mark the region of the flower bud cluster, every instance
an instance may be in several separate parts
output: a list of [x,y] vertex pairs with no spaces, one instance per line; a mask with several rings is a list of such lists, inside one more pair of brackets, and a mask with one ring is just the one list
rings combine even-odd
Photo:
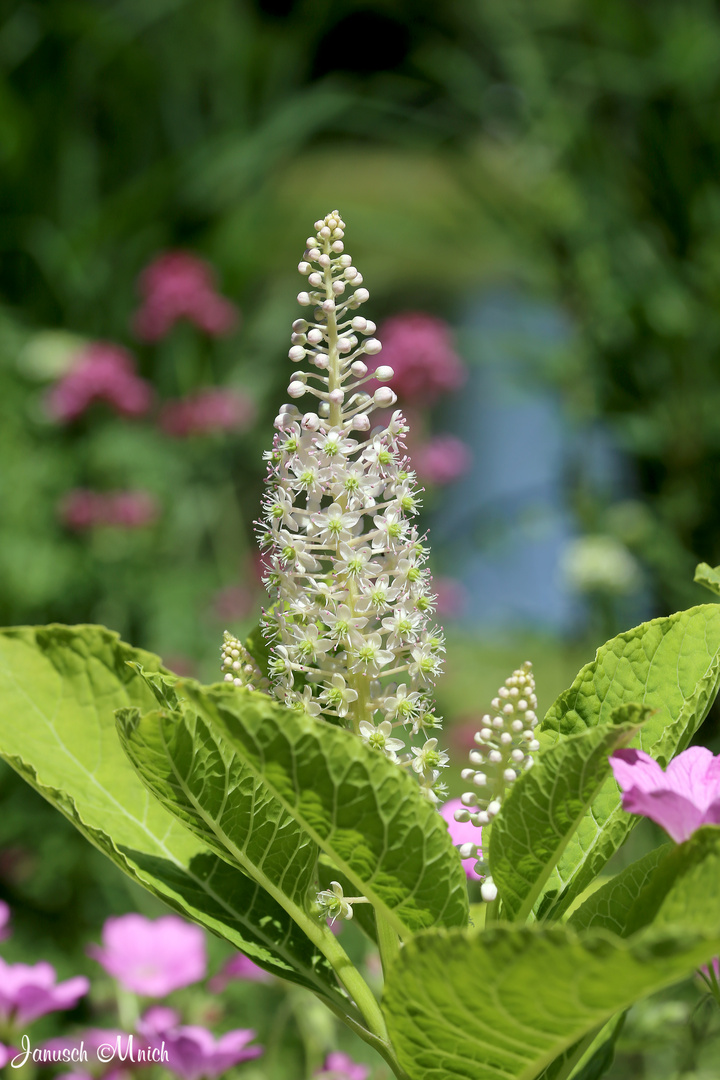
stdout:
[[224,672],[224,681],[232,683],[236,686],[251,690],[270,691],[270,682],[262,673],[257,663],[239,639],[225,630],[223,645],[221,649],[222,668]]
[[[474,789],[462,795],[462,808],[456,811],[455,818],[458,822],[469,822],[478,827],[490,824],[500,810],[505,791],[533,762],[532,754],[540,748],[533,732],[538,722],[536,713],[537,701],[531,661],[527,661],[505,681],[492,702],[493,713],[482,716],[480,729],[474,736],[475,747],[470,753],[471,767],[461,772],[463,780],[471,780]],[[498,893],[491,877],[485,876],[481,889],[484,900],[493,900]],[[480,837],[477,844],[467,843],[460,846],[461,858],[466,859],[479,856]],[[483,876],[488,868],[480,861],[475,868]]]
[[[268,460],[267,488],[258,535],[268,568],[264,581],[275,604],[263,616],[263,629],[270,643],[270,670],[274,693],[282,702],[351,728],[371,746],[416,773],[424,792],[434,801],[443,791],[438,778],[447,758],[424,733],[440,725],[430,695],[445,652],[441,630],[428,624],[436,603],[426,565],[427,551],[413,521],[420,505],[414,473],[403,448],[408,426],[397,410],[384,427],[371,428],[372,409],[394,405],[397,396],[384,384],[370,395],[361,388],[372,378],[385,383],[394,377],[392,369],[383,365],[370,374],[362,356],[376,356],[381,350],[373,322],[355,313],[370,296],[344,247],[344,223],[336,211],[317,221],[299,269],[310,287],[298,295],[299,304],[312,309],[308,318],[294,322],[289,358],[305,369],[296,371],[287,389],[291,399],[313,398],[313,409],[303,412],[294,404],[283,405],[275,421],[276,435]],[[421,736],[424,745],[402,754],[414,736]]]

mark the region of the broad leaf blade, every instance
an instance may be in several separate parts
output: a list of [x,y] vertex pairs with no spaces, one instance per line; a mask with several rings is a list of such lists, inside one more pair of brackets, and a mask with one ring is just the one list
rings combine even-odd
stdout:
[[128,761],[116,736],[114,710],[127,705],[147,710],[155,704],[152,692],[130,665],[135,663],[165,679],[158,657],[123,644],[116,635],[98,626],[21,628],[0,632],[0,752],[27,781],[71,819],[80,831],[126,873],[176,909],[232,942],[267,970],[311,988],[338,1004],[344,1001],[335,989],[334,974],[311,942],[279,906],[254,883],[216,857],[151,796]]
[[653,850],[627,867],[589,896],[568,919],[568,924],[579,931],[593,929],[605,929],[619,936],[626,936],[628,916],[631,909],[638,897],[648,885],[662,860],[667,856],[675,845],[666,844]]
[[535,1080],[561,1053],[632,1003],[687,976],[720,949],[720,925],[716,931],[652,932],[625,941],[601,931],[577,935],[568,927],[496,925],[483,933],[452,931],[422,933],[407,944],[390,970],[383,999],[391,1039],[402,1068],[414,1080]]
[[696,568],[694,578],[694,582],[702,585],[715,594],[720,596],[720,567],[713,568],[708,563],[702,562]]
[[540,755],[534,766],[514,783],[492,827],[490,842],[490,870],[503,900],[503,909],[510,918],[525,919],[530,913],[541,891],[610,772],[609,755],[620,746],[627,745],[646,716],[645,709],[625,707],[613,715],[614,722],[597,726],[563,739]]
[[[423,797],[412,778],[349,732],[285,708],[260,694],[242,694],[222,684],[207,689],[185,682],[183,715],[170,719],[158,713],[147,723],[125,726],[124,739],[134,763],[157,796],[210,841],[218,843],[235,858],[253,844],[261,819],[255,801],[288,831],[309,838],[353,884],[357,895],[364,895],[401,935],[432,925],[465,925],[467,921],[467,893],[465,876],[443,819]],[[232,791],[232,814],[217,796],[217,777]],[[188,734],[200,737],[202,755],[194,761],[188,750]],[[263,858],[275,857],[269,832],[268,849]]]
[[[665,766],[676,753],[684,750],[703,721],[717,693],[720,677],[720,605],[709,604],[645,623],[609,641],[599,649],[595,660],[581,669],[571,688],[562,694],[547,713],[539,732],[543,748],[562,738],[607,722],[616,707],[638,701],[653,711],[634,742]],[[538,918],[558,917],[592,881],[638,820],[622,810],[620,790],[612,777],[607,779],[572,840],[565,849],[537,907]]]

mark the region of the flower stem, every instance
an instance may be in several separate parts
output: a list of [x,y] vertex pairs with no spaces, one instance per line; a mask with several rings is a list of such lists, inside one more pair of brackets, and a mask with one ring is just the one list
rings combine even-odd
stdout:
[[376,921],[378,936],[378,942],[384,975],[386,979],[391,965],[399,955],[400,948],[400,944],[398,936],[394,929],[376,912]]

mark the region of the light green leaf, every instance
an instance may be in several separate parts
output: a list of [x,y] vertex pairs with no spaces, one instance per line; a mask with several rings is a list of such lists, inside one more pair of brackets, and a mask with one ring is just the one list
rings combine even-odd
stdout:
[[155,704],[152,692],[130,665],[141,665],[148,677],[163,685],[175,678],[162,670],[158,657],[123,644],[115,634],[98,626],[19,628],[0,632],[0,753],[32,785],[71,820],[80,831],[127,874],[182,913],[232,942],[267,970],[311,988],[339,1008],[347,1005],[335,988],[334,974],[320,952],[280,907],[254,883],[208,850],[151,796],[128,761],[116,736],[114,710],[126,705],[148,710]]
[[637,706],[627,706],[614,711],[611,723],[599,725],[563,739],[540,755],[531,769],[518,778],[510,790],[491,829],[489,858],[491,874],[500,891],[504,913],[511,919],[525,920],[530,913],[544,886],[610,772],[609,755],[615,750],[628,744],[647,715],[647,710]]
[[164,804],[207,842],[255,877],[268,866],[293,904],[307,908],[310,859],[305,857],[308,843],[319,848],[401,936],[430,925],[466,925],[467,895],[465,874],[442,817],[422,796],[412,778],[349,732],[280,706],[263,694],[243,693],[223,684],[206,688],[183,682],[183,713],[156,711],[144,717],[125,715],[118,719],[128,753],[146,783]]
[[668,843],[653,850],[627,867],[589,896],[568,919],[568,923],[578,931],[604,928],[620,936],[626,936],[628,915],[635,901],[651,880],[660,862],[673,850],[674,846]]
[[[570,689],[561,695],[548,712],[540,728],[540,743],[545,748],[563,738],[607,722],[616,707],[636,701],[653,711],[633,743],[649,753],[664,767],[675,754],[684,750],[703,721],[717,693],[720,675],[720,605],[709,604],[645,623],[609,641],[599,649],[595,660],[581,670]],[[605,783],[561,857],[537,906],[538,918],[558,917],[591,882],[638,821],[621,809],[621,794],[612,776]]]
[[626,1013],[620,1011],[595,1034],[591,1033],[564,1052],[541,1074],[540,1080],[564,1080],[568,1077],[572,1080],[597,1080],[605,1074],[612,1064],[615,1054],[615,1045],[624,1024]]
[[683,979],[720,949],[720,924],[715,932],[654,930],[624,941],[600,930],[578,935],[567,926],[523,926],[499,924],[484,932],[440,931],[422,933],[407,943],[389,973],[383,999],[390,1035],[401,1065],[414,1080],[534,1080],[563,1052],[638,999]]
[[702,585],[717,595],[720,595],[720,567],[713,568],[708,564],[702,561],[696,568],[694,578],[694,582]]

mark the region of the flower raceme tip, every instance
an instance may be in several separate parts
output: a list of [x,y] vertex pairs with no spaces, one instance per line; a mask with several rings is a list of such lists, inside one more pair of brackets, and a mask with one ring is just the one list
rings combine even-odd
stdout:
[[[282,406],[275,421],[276,433],[272,450],[266,454],[268,473],[259,538],[267,570],[263,579],[274,604],[263,614],[263,631],[270,645],[271,693],[285,705],[351,728],[367,745],[415,774],[425,795],[436,802],[445,794],[439,779],[447,760],[431,730],[440,726],[432,701],[432,688],[442,666],[443,632],[429,623],[436,602],[426,564],[428,553],[413,521],[421,504],[415,474],[404,451],[407,424],[396,410],[384,426],[372,427],[371,412],[395,404],[392,367],[382,364],[371,374],[366,360],[381,353],[374,323],[357,312],[370,296],[344,245],[345,225],[336,210],[317,222],[298,269],[309,285],[297,298],[309,315],[294,322],[289,359],[304,369],[295,371],[287,389],[292,402]],[[227,682],[239,679],[223,654]],[[293,402],[310,397],[313,405],[304,412]],[[372,379],[382,384],[370,395],[364,387]],[[422,746],[410,745],[419,736]]]
[[690,747],[675,757],[664,771],[655,760],[642,750],[630,749],[619,749],[609,758],[615,779],[623,791],[623,810],[647,817],[663,828],[674,841],[681,843],[689,838],[700,827],[707,824],[720,824],[720,755],[714,756],[706,747]]

